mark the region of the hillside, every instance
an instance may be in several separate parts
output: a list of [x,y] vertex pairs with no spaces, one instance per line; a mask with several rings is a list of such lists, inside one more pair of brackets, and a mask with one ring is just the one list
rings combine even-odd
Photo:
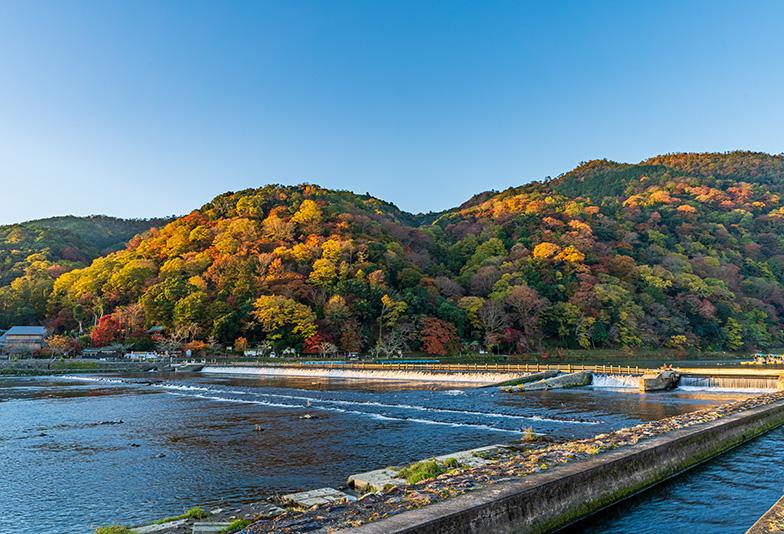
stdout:
[[78,267],[84,267],[97,257],[123,247],[130,238],[156,225],[166,224],[167,219],[127,220],[104,216],[74,217],[65,216],[31,221],[10,225],[0,226],[0,327],[21,323],[36,323],[44,319],[46,302],[55,278],[68,270]]
[[134,240],[125,249],[95,260],[90,266],[60,275],[49,301],[49,320],[63,330],[74,329],[78,318],[107,314],[98,330],[100,341],[139,340],[146,325],[163,325],[181,341],[253,344],[266,340],[279,348],[304,345],[307,350],[376,351],[389,355],[401,350],[421,350],[435,354],[486,347],[498,352],[517,352],[552,347],[668,347],[725,350],[761,348],[780,343],[784,300],[784,202],[784,163],[781,156],[739,152],[724,154],[671,154],[632,164],[591,161],[558,178],[497,192],[481,193],[455,210],[415,217],[373,197],[305,185],[293,187],[272,186],[221,195],[198,210]]

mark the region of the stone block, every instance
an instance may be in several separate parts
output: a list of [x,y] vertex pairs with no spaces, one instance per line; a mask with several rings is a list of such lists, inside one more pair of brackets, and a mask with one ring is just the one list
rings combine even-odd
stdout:
[[356,501],[355,497],[332,488],[321,488],[317,489],[285,495],[281,498],[287,503],[306,508],[339,502]]

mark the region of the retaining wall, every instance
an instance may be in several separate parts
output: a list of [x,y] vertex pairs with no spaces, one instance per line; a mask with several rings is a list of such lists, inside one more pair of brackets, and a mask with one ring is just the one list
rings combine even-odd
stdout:
[[489,486],[433,505],[406,512],[350,530],[359,534],[421,533],[425,534],[482,533],[533,533],[553,531],[628,497],[766,432],[784,423],[784,402],[778,402],[704,424],[672,432],[614,452],[608,452],[587,460],[559,467],[551,471]]

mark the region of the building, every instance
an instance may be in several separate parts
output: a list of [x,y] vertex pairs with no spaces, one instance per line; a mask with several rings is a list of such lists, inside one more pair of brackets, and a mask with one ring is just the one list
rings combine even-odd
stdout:
[[15,326],[4,333],[0,340],[0,352],[9,353],[32,353],[37,351],[44,347],[45,341],[47,334],[45,327],[39,326]]
[[95,359],[118,358],[122,357],[124,352],[123,346],[118,344],[114,344],[108,346],[83,349],[80,356],[85,359]]
[[137,361],[157,360],[162,358],[163,356],[154,351],[152,352],[129,352],[124,356],[132,360]]

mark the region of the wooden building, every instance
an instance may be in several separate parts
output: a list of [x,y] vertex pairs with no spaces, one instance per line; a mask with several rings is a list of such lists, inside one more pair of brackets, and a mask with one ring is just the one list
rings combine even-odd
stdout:
[[46,328],[42,326],[14,326],[4,333],[0,338],[0,352],[12,354],[15,353],[32,353],[37,351],[44,347],[45,341],[47,334]]

